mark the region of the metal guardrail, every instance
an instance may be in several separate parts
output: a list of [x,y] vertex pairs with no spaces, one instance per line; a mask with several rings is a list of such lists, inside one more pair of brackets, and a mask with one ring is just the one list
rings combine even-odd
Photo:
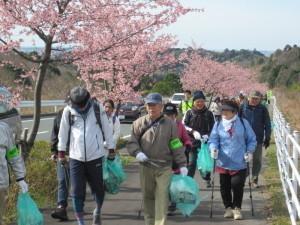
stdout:
[[276,103],[276,99],[274,96],[273,101],[273,111],[274,133],[277,151],[277,157],[279,169],[280,176],[288,210],[290,217],[292,225],[296,225],[300,217],[300,208],[299,195],[300,177],[298,165],[299,157],[300,153],[299,136],[299,131],[292,131],[290,126],[285,119],[283,115],[279,110]]
[[[64,102],[64,100],[43,100],[41,103],[42,107],[54,107],[54,112],[57,112],[58,106],[63,106],[67,103]],[[17,107],[18,109],[25,108],[33,108],[34,106],[34,101],[21,101],[20,105]]]

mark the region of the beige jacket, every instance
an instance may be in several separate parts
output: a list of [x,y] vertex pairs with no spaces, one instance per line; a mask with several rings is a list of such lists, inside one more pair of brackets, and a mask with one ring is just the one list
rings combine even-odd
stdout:
[[[139,152],[143,152],[150,160],[157,164],[161,167],[171,167],[173,159],[179,166],[179,167],[186,166],[186,157],[184,153],[184,147],[181,147],[175,150],[171,150],[169,146],[170,141],[178,137],[177,127],[175,122],[165,117],[161,119],[157,127],[152,127],[146,131],[141,139],[141,146],[138,142],[139,137],[143,129],[152,123],[151,122],[150,117],[147,115],[138,119],[133,123],[132,128],[131,138],[127,145],[127,149],[130,155],[135,157]],[[152,167],[156,167],[148,163],[144,164]]]

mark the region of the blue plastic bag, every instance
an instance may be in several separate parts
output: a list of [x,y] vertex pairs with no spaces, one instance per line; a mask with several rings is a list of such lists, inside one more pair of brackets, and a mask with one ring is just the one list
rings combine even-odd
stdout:
[[44,223],[43,215],[40,212],[36,204],[32,198],[30,196],[28,192],[26,193],[20,193],[18,197],[17,206],[18,225],[43,225]]
[[212,172],[213,168],[213,160],[210,155],[210,152],[208,148],[208,144],[207,143],[203,143],[202,142],[200,151],[198,150],[197,164],[198,170],[199,170],[204,174],[211,172]]
[[170,187],[169,189],[171,201],[172,202],[176,203],[176,208],[185,216],[190,216],[195,209],[197,208],[200,203],[199,187],[196,181],[192,178],[188,176],[177,175],[173,175],[171,179]]
[[126,175],[123,169],[122,163],[120,157],[118,156],[116,156],[114,160],[112,160],[104,159],[103,172],[103,176],[105,187],[106,192],[110,194],[117,194],[120,190],[120,186],[123,181],[125,181],[126,177]]

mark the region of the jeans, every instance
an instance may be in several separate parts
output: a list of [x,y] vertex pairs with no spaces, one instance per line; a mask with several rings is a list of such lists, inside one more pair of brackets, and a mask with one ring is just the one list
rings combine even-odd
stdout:
[[86,182],[88,182],[96,201],[98,208],[101,208],[104,200],[104,186],[102,166],[102,158],[101,158],[86,162],[82,162],[74,159],[70,159],[70,176],[72,188],[71,190],[71,194],[73,202],[74,211],[78,214],[83,213],[84,204],[86,193]]
[[66,208],[68,205],[68,199],[70,180],[70,173],[69,164],[67,163],[66,162],[64,166],[60,161],[57,161],[57,175],[58,185],[57,204],[59,206],[63,206],[61,207]]
[[225,208],[231,207],[232,208],[241,208],[243,197],[244,190],[244,186],[246,179],[247,173],[247,169],[243,169],[238,172],[238,173],[231,176],[230,174],[220,174],[220,190],[223,202]]

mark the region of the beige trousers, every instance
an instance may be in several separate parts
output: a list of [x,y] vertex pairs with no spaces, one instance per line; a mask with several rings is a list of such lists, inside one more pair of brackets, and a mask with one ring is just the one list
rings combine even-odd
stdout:
[[141,187],[143,195],[144,207],[144,216],[146,225],[166,225],[168,202],[169,204],[169,186],[171,178],[172,173],[171,168],[167,169],[155,169],[147,167],[140,165],[140,175]]

